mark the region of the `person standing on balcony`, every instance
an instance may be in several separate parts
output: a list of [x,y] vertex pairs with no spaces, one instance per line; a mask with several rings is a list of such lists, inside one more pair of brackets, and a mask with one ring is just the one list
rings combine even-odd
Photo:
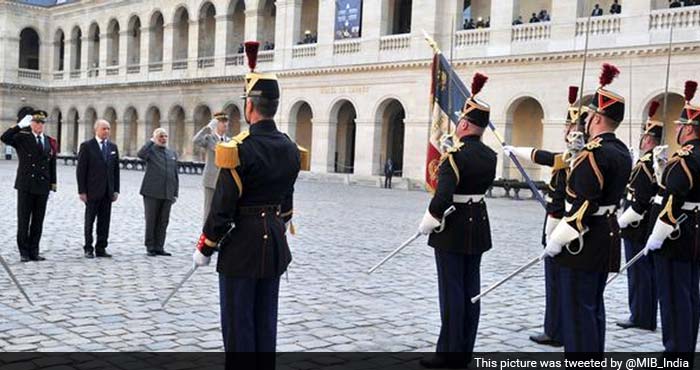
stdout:
[[682,6],[682,4],[677,0],[669,0],[669,8],[678,8]]
[[206,161],[203,174],[204,197],[203,218],[206,221],[213,197],[219,170],[215,163],[215,152],[217,144],[230,142],[230,138],[226,134],[229,123],[229,118],[224,112],[217,112],[207,126],[203,127],[193,138],[193,143],[196,147],[200,147],[206,151]]
[[595,4],[593,9],[592,12],[591,16],[595,17],[604,15],[603,14],[603,12],[602,8],[600,8],[599,4]]
[[621,14],[621,6],[618,1],[619,0],[614,0],[613,4],[611,5],[610,14]]
[[529,23],[539,23],[540,21],[536,13],[532,13],[532,15],[529,21]]

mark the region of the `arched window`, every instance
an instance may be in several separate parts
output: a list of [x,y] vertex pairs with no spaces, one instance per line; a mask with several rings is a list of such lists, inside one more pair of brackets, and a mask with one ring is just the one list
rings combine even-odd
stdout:
[[187,69],[187,64],[189,41],[189,15],[187,9],[183,7],[181,7],[176,10],[174,20],[173,29],[174,27],[173,44],[173,69]]
[[150,26],[149,61],[151,71],[152,70],[162,68],[163,54],[164,24],[163,13],[157,12],[151,17]]
[[38,70],[40,69],[39,58],[40,39],[38,33],[31,28],[25,28],[20,32],[19,55],[19,68],[23,69]]
[[100,37],[100,29],[97,23],[92,23],[89,29],[88,38],[88,69],[91,70],[88,75],[96,74],[99,67],[100,47],[101,40]]
[[107,30],[107,66],[119,66],[119,60],[120,28],[119,24],[117,20],[113,19],[109,23]]
[[300,24],[299,32],[297,42],[297,44],[313,44],[317,43],[318,35],[318,26],[319,0],[302,0],[301,13],[299,18]]
[[54,56],[53,67],[54,71],[64,71],[65,47],[65,37],[64,33],[62,29],[58,29],[55,34],[54,39]]
[[382,9],[385,16],[384,18],[386,22],[383,27],[383,35],[406,34],[411,32],[412,4],[412,0],[384,0]]
[[210,61],[213,62],[214,52],[215,54],[216,26],[216,11],[214,5],[208,1],[201,7],[199,16],[198,27],[198,59],[207,59],[200,62],[200,67],[210,66]]
[[82,30],[77,26],[72,29],[71,35],[71,71],[81,71],[81,63],[82,41]]
[[141,22],[139,16],[134,16],[130,19],[129,23],[127,43],[127,65],[132,66],[137,66],[140,64],[141,54],[140,56],[141,42]]
[[243,53],[243,43],[245,35],[245,2],[242,0],[231,0],[228,10],[227,15],[227,55],[233,55]]

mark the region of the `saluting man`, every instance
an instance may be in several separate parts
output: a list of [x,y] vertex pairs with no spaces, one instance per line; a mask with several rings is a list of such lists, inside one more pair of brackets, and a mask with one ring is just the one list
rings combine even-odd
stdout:
[[203,217],[205,221],[208,216],[219,170],[215,163],[215,152],[216,146],[220,143],[225,143],[231,140],[226,133],[228,129],[229,119],[225,113],[221,112],[214,113],[213,119],[196,134],[193,139],[194,145],[204,149],[206,152],[206,158],[205,167],[203,173],[204,198]]
[[[483,197],[495,179],[497,154],[482,142],[481,138],[489,121],[490,108],[487,104],[475,98],[487,80],[486,76],[476,73],[472,86],[472,96],[465,104],[455,134],[459,140],[453,148],[443,155],[438,171],[438,183],[436,191],[419,227],[421,233],[429,236],[429,245],[434,248],[437,268],[441,319],[441,327],[435,356],[421,361],[421,365],[428,368],[464,368],[471,361],[480,315],[480,303],[471,304],[469,299],[480,292],[480,266],[482,254],[491,248],[491,234],[487,208]],[[440,225],[444,212],[453,204],[457,210],[445,219],[445,229],[438,234],[433,231]]]
[[300,169],[308,164],[308,157],[302,157],[296,144],[278,130],[273,118],[277,110],[280,94],[277,78],[274,74],[254,72],[259,42],[245,42],[245,49],[251,71],[245,77],[245,118],[251,128],[233,138],[229,143],[219,144],[216,150],[216,164],[220,170],[210,211],[194,255],[194,263],[199,266],[207,265],[216,247],[220,249],[218,264],[221,316],[224,345],[227,352],[274,352],[276,347],[279,278],[292,260],[286,237],[286,223],[291,223],[294,185]]
[[[551,177],[546,192],[546,217],[543,231],[542,244],[546,247],[547,240],[554,228],[561,220],[565,212],[566,186],[567,177],[570,171],[569,163],[576,157],[582,148],[583,140],[570,136],[570,133],[575,132],[578,124],[579,114],[579,108],[575,104],[578,93],[578,86],[569,86],[568,102],[569,102],[565,126],[565,140],[567,144],[567,150],[562,153],[556,153],[534,148],[505,146],[504,151],[508,156],[512,153],[521,159],[552,168]],[[544,332],[540,334],[530,336],[530,340],[543,345],[562,347],[560,316],[558,270],[557,266],[552,259],[545,259],[544,263],[545,273],[545,289],[546,297],[545,301]]]
[[[626,209],[618,219],[625,247],[625,256],[628,261],[644,249],[646,244],[649,226],[649,213],[653,199],[658,191],[658,187],[653,165],[653,151],[661,142],[663,135],[663,123],[652,119],[659,106],[659,101],[654,101],[650,107],[647,121],[644,126],[639,148],[643,154],[634,166],[627,188],[627,192],[624,204]],[[627,269],[628,287],[628,302],[631,316],[626,320],[618,322],[617,325],[625,329],[634,327],[652,331],[656,330],[657,324],[657,308],[658,304],[653,261],[650,256],[645,256]]]
[[19,159],[15,184],[18,198],[17,207],[18,224],[17,229],[17,243],[21,258],[21,262],[36,261],[43,261],[45,258],[39,254],[43,225],[49,193],[57,190],[56,157],[58,149],[56,139],[44,134],[44,127],[47,116],[46,112],[38,110],[26,116],[16,125],[5,131],[0,139],[2,142],[15,148]]
[[583,150],[573,161],[566,188],[567,200],[564,217],[553,230],[545,249],[547,256],[554,257],[559,269],[559,289],[561,309],[562,338],[566,352],[585,352],[602,354],[604,350],[605,332],[605,315],[603,295],[608,273],[619,270],[620,260],[620,234],[615,211],[623,195],[631,171],[632,163],[628,148],[614,134],[624,116],[624,98],[604,88],[620,73],[617,68],[609,64],[604,64],[598,88],[588,109],[584,134],[590,138]]
[[649,250],[657,251],[653,253],[655,266],[660,306],[664,350],[669,353],[684,353],[692,368],[693,354],[696,347],[700,317],[699,267],[700,261],[700,106],[691,105],[698,83],[692,81],[686,82],[685,97],[686,103],[680,117],[676,122],[677,142],[682,146],[667,163],[659,186],[660,190],[654,201],[650,217],[653,222],[653,228],[646,245]]

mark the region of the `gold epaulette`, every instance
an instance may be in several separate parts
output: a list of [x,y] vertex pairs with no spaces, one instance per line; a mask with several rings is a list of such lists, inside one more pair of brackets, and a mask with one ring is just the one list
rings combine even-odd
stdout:
[[226,143],[219,143],[216,147],[215,163],[218,168],[233,169],[239,166],[240,162],[238,150],[238,146],[249,136],[249,131],[244,131],[232,138],[232,140]]
[[300,155],[301,163],[301,168],[299,168],[303,171],[310,171],[310,156],[309,151],[305,148],[297,144],[297,147],[299,151]]
[[647,153],[646,155],[642,156],[639,160],[639,161],[644,162],[648,162],[652,160],[652,153]]
[[596,138],[585,145],[585,149],[589,151],[592,151],[602,146],[601,141],[602,143],[602,138]]
[[553,172],[568,168],[568,164],[563,158],[563,154],[558,154],[554,156],[554,163],[552,169]]

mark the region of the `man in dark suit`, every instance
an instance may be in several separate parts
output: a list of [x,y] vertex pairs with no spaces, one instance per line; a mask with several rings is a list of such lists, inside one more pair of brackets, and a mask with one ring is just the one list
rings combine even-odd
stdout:
[[[81,201],[86,204],[84,233],[85,239],[84,251],[86,258],[103,257],[108,258],[112,256],[106,252],[108,237],[112,202],[117,200],[119,193],[119,154],[117,146],[109,140],[111,126],[106,120],[98,120],[94,125],[95,138],[84,142],[80,146],[78,157],[77,174],[78,190]],[[95,245],[93,255],[93,225],[97,217],[97,241]]]
[[602,8],[600,8],[599,4],[595,4],[591,15],[594,16],[601,16],[603,15],[603,11]]
[[18,201],[17,205],[18,223],[17,242],[22,262],[45,260],[39,253],[39,246],[47,203],[50,191],[56,191],[56,163],[57,145],[55,139],[44,134],[44,126],[47,115],[45,111],[36,111],[29,115],[25,116],[18,124],[8,129],[0,139],[4,144],[13,146],[16,150],[19,160],[15,185],[18,192]]

